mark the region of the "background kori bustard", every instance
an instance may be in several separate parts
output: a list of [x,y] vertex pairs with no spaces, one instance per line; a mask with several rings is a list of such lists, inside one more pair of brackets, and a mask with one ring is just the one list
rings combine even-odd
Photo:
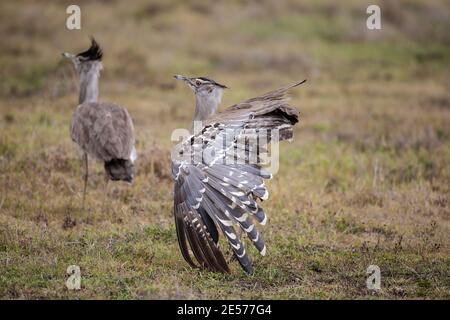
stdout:
[[126,109],[113,103],[97,102],[98,94],[98,83],[102,66],[101,62],[103,53],[96,41],[92,37],[90,49],[76,55],[69,53],[63,53],[63,56],[71,60],[80,78],[79,104],[73,114],[70,129],[71,139],[83,150],[83,160],[85,168],[83,195],[83,207],[85,198],[88,175],[88,155],[103,163],[107,178],[114,181],[120,180],[132,183],[134,176],[134,168],[133,163],[136,158],[135,141],[132,119]]
[[[267,217],[259,202],[267,199],[269,194],[263,180],[271,178],[271,174],[262,168],[259,154],[261,150],[266,149],[271,137],[270,132],[277,130],[280,140],[293,139],[293,125],[298,122],[298,111],[286,102],[286,91],[306,81],[282,88],[232,106],[222,113],[215,114],[225,86],[204,77],[193,78],[177,75],[176,79],[184,81],[195,93],[196,103],[193,127],[198,128],[197,120],[202,122],[199,130],[176,146],[172,154],[172,174],[175,181],[174,194],[174,212],[178,241],[184,259],[193,267],[199,267],[218,272],[229,272],[229,267],[218,245],[218,228],[222,231],[241,266],[248,274],[253,272],[252,265],[237,229],[245,233],[261,255],[266,255],[266,246],[262,237],[255,225],[255,220],[263,225],[267,222]],[[242,137],[251,137],[259,133],[268,131],[267,140],[259,140],[259,145],[242,144]],[[228,152],[234,148],[242,152]]]

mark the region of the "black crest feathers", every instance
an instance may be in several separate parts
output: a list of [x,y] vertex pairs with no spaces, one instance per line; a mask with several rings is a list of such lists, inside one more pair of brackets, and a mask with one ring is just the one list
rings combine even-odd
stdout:
[[206,77],[197,77],[197,79],[201,79],[201,80],[209,82],[217,86],[226,89],[224,88],[228,88],[227,86],[220,84],[213,80]]
[[91,45],[89,49],[85,51],[78,54],[76,56],[81,57],[87,60],[95,61],[96,60],[100,61],[102,60],[103,52],[101,48],[93,37],[91,37]]

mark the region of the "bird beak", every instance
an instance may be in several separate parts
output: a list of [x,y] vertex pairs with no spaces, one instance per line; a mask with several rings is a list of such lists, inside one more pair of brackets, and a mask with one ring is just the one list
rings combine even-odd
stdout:
[[183,81],[192,88],[196,87],[195,86],[192,79],[181,75],[176,75],[173,77],[177,80],[181,80]]
[[75,55],[67,52],[63,52],[62,55],[63,57],[71,59],[75,57]]
[[188,79],[184,76],[180,75],[174,75],[174,78],[178,80],[182,80],[185,81]]
[[192,85],[191,79],[187,77],[180,75],[175,75],[174,78],[178,80],[184,81],[185,82],[189,85]]

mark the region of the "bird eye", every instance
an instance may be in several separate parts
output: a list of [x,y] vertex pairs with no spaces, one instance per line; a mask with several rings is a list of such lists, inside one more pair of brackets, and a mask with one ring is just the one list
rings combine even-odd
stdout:
[[200,80],[196,80],[196,84],[198,87],[201,83],[201,81]]

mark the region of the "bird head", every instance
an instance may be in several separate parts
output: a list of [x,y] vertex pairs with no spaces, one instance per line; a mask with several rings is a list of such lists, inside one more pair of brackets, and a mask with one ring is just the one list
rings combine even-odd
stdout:
[[205,77],[187,77],[180,75],[175,75],[174,78],[185,82],[189,86],[193,92],[196,98],[196,112],[193,120],[202,120],[210,115],[215,113],[219,104],[220,104],[223,92],[227,87],[212,80]]
[[101,62],[103,56],[103,52],[99,45],[93,37],[91,37],[91,46],[87,50],[77,54],[74,54],[67,52],[62,53],[63,56],[68,59],[71,60],[74,65],[76,70],[81,74],[88,73],[94,70],[98,72],[103,68]]
[[213,80],[209,79],[205,77],[188,77],[180,75],[175,75],[174,77],[175,79],[183,81],[189,86],[196,96],[206,96],[217,95],[219,92],[221,96],[223,89],[229,88],[226,86],[218,83]]

